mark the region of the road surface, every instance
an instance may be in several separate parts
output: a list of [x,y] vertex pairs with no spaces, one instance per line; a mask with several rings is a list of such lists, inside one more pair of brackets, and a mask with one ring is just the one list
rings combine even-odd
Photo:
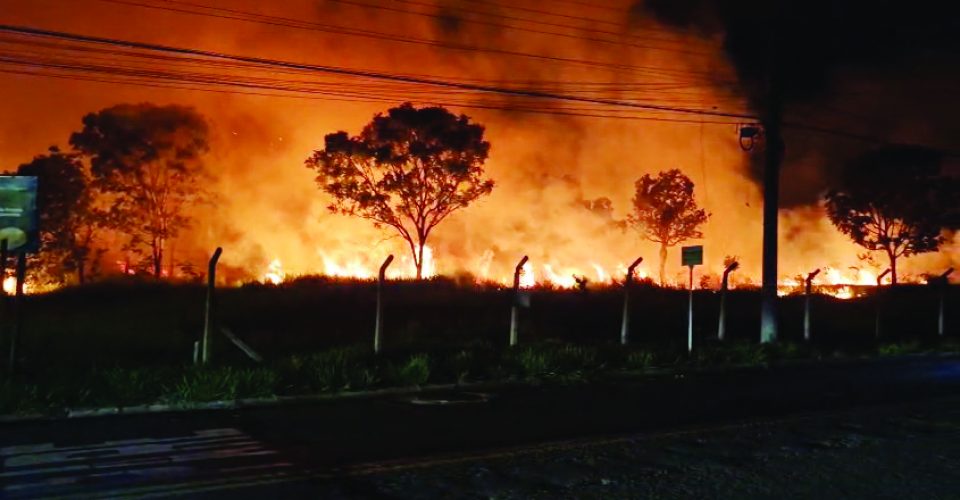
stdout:
[[[855,422],[890,413],[897,419],[926,407],[928,414],[960,415],[960,365],[959,358],[866,361],[828,366],[809,365],[722,373],[707,373],[569,386],[509,387],[489,392],[487,399],[460,404],[413,404],[408,396],[350,399],[255,409],[87,418],[0,425],[0,477],[3,498],[201,496],[216,498],[310,497],[371,498],[442,498],[536,497],[541,485],[525,491],[519,478],[541,476],[545,473],[513,467],[515,479],[499,487],[461,480],[470,466],[487,471],[522,456],[540,457],[521,460],[533,468],[539,459],[553,468],[586,448],[612,450],[670,436],[695,436],[701,440],[726,435],[731,440],[757,440],[775,448],[776,431],[750,439],[732,430],[789,422],[848,421]],[[553,475],[598,479],[596,497],[631,497],[643,488],[605,477],[612,468],[627,478],[667,455],[653,455],[637,460],[637,471],[630,471],[632,461],[624,459],[601,470],[582,467]],[[710,448],[685,452],[690,460],[709,467],[730,466]],[[932,441],[956,443],[960,435],[948,424]],[[542,497],[579,497],[579,489],[547,491]],[[651,496],[684,497],[683,490],[649,490]],[[664,473],[682,475],[669,483],[682,485],[692,477],[667,467]],[[928,449],[909,463],[919,464],[940,452]],[[449,477],[462,477],[458,486],[449,486]],[[620,492],[601,490],[610,487],[628,488]],[[832,458],[848,464],[851,456]],[[905,447],[895,453],[912,453]]]

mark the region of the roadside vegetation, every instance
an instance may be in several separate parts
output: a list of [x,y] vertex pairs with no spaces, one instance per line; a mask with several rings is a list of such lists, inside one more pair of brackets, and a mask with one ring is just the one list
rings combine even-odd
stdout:
[[[204,293],[202,287],[164,283],[113,282],[27,297],[20,370],[15,378],[0,379],[0,413],[60,413],[69,408],[166,404],[323,394],[436,384],[499,383],[581,383],[608,377],[655,376],[676,370],[760,367],[789,360],[817,360],[960,351],[955,327],[942,338],[936,335],[936,296],[928,287],[901,287],[885,298],[883,338],[874,338],[876,296],[844,301],[822,296],[814,297],[812,341],[804,343],[800,326],[802,297],[785,297],[782,304],[783,340],[766,346],[756,343],[756,292],[734,290],[728,297],[728,340],[716,341],[717,294],[708,290],[695,293],[694,353],[686,353],[685,292],[641,285],[633,293],[631,345],[618,344],[622,294],[617,287],[582,290],[531,289],[531,308],[521,310],[519,346],[507,347],[510,291],[440,279],[422,282],[390,282],[384,291],[384,351],[377,355],[372,350],[374,290],[373,284],[309,277],[274,286],[256,285],[220,290],[220,321],[264,357],[262,363],[253,362],[221,335],[214,336],[211,364],[200,367],[192,364],[193,343],[201,337]],[[901,307],[910,309],[913,318],[930,315],[930,324],[917,320],[900,324],[895,310]]]

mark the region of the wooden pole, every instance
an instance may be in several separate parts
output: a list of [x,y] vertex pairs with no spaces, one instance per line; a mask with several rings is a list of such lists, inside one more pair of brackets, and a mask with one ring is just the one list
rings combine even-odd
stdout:
[[16,373],[19,342],[21,337],[23,324],[23,306],[24,284],[26,268],[26,252],[19,252],[17,257],[16,278],[16,288],[14,306],[14,325],[10,345],[8,370],[11,375]]
[[629,295],[635,269],[643,261],[643,257],[639,257],[628,267],[624,287],[624,296],[623,311],[621,329],[621,344],[627,346],[629,334]]
[[726,315],[726,299],[728,284],[729,274],[739,267],[739,262],[735,261],[727,266],[724,271],[722,277],[720,296],[720,307],[718,323],[718,340],[722,341],[725,337]]
[[215,294],[216,272],[216,267],[219,259],[222,253],[222,247],[217,247],[210,260],[208,266],[207,287],[205,317],[205,323],[202,341],[202,352],[201,363],[205,365],[209,362],[210,354],[210,340],[216,328],[216,299]]
[[6,325],[8,311],[6,290],[1,286],[6,279],[6,267],[8,259],[8,240],[4,239],[0,241],[0,322],[0,341],[5,341],[7,336],[6,333],[8,331]]
[[375,321],[374,344],[374,352],[379,354],[381,347],[382,324],[383,320],[382,313],[382,291],[383,283],[385,280],[385,273],[388,267],[394,259],[394,257],[391,253],[385,260],[379,270],[376,293],[376,310]]
[[804,315],[804,321],[803,325],[804,329],[804,340],[809,342],[811,335],[811,310],[812,288],[812,280],[820,273],[821,269],[817,269],[810,273],[809,273],[805,281],[805,292]]
[[528,256],[524,256],[519,262],[515,268],[513,287],[513,301],[511,311],[511,317],[510,330],[509,345],[513,346],[517,345],[518,339],[518,320],[520,296],[519,297],[520,276],[523,267],[528,260]]
[[[0,284],[5,281],[6,275],[6,267],[9,257],[8,242],[7,238],[0,241]],[[0,291],[5,297],[6,291],[0,285]]]
[[689,266],[689,288],[688,311],[688,353],[692,353],[693,339],[693,273],[694,265]]

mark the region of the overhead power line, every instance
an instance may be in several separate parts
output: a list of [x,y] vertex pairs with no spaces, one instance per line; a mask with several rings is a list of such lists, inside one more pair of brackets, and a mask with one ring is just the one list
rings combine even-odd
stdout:
[[638,103],[626,101],[577,96],[529,90],[410,77],[387,73],[352,69],[342,67],[310,64],[255,57],[230,54],[218,52],[107,38],[96,37],[20,26],[0,25],[0,31],[25,35],[162,52],[198,57],[236,61],[254,64],[312,71],[323,73],[434,86],[436,87],[462,89],[485,93],[508,95],[552,100],[605,105],[690,115],[723,117],[747,120],[757,120],[754,116],[747,114]]
[[659,66],[636,65],[623,63],[610,63],[599,61],[556,56],[490,47],[453,43],[363,29],[311,22],[241,10],[173,0],[153,0],[169,6],[159,5],[132,0],[97,0],[102,2],[205,17],[245,22],[293,29],[367,38],[376,40],[425,46],[448,50],[491,54],[503,56],[526,58],[548,62],[594,68],[604,68],[613,71],[644,74],[656,76],[692,78],[717,85],[733,85],[735,81],[717,79],[713,73],[681,70]]
[[[531,102],[543,99],[518,98],[490,103],[472,97],[478,93],[459,89],[443,89],[413,84],[391,82],[363,83],[325,80],[264,77],[250,74],[265,69],[257,65],[148,53],[131,49],[72,46],[70,42],[36,40],[29,37],[18,40],[15,35],[1,35],[0,40],[0,65],[28,68],[38,76],[51,75],[61,78],[79,74],[108,75],[111,82],[164,87],[169,88],[203,90],[207,87],[215,87],[221,92],[220,87],[234,87],[242,89],[244,95],[265,95],[279,97],[315,98],[334,100],[359,100],[375,102],[395,102],[404,100],[476,108],[602,118],[637,119],[655,118],[659,121],[681,121],[673,119],[662,119],[663,112],[587,105],[592,107],[547,106]],[[81,75],[78,80],[104,82],[104,78]],[[285,70],[277,73],[305,76],[304,72]],[[14,69],[7,72],[19,74],[27,70]],[[12,46],[14,50],[3,48]]]
[[[245,91],[216,88],[169,84],[146,80],[80,76],[67,73],[39,73],[27,70],[9,70],[0,68],[0,73],[16,74],[23,76],[35,76],[102,83],[139,86],[165,89],[274,98],[301,99],[340,102],[354,102],[397,103],[396,99],[365,97],[300,95],[252,91]],[[630,115],[614,115],[573,110],[566,108],[551,109],[547,108],[531,108],[519,106],[488,105],[480,103],[458,102],[451,102],[443,100],[428,99],[426,100],[415,100],[418,104],[453,107],[554,116],[660,122],[680,124],[706,124],[735,126],[737,122]]]
[[[667,47],[616,40],[534,29],[526,27],[487,21],[470,18],[462,18],[458,21],[469,23],[488,26],[517,31],[557,37],[637,48],[655,51],[662,51],[697,56],[711,57],[715,55],[707,52]],[[624,37],[624,33],[619,33],[572,25],[542,21],[537,21],[519,17],[498,14],[457,7],[447,6],[446,10],[472,15],[483,16],[517,22],[531,23],[536,25],[574,30],[610,36]],[[373,4],[351,0],[329,0],[337,3],[365,8],[374,9],[441,20],[446,20],[447,16],[441,14]],[[394,2],[408,5],[433,7],[434,4],[412,0],[394,0]],[[640,40],[673,43],[677,40],[652,40],[648,37],[628,36]]]
[[[251,70],[290,70],[307,74],[314,73],[460,91],[469,91],[479,94],[498,94],[542,101],[573,102],[597,106],[602,108],[555,108],[497,103],[492,104],[452,99],[405,99],[427,104],[458,106],[469,108],[574,116],[688,123],[712,123],[736,125],[738,121],[671,118],[663,116],[612,114],[632,110],[637,112],[707,116],[723,119],[755,122],[756,118],[746,113],[734,113],[605,99],[449,81],[429,78],[420,78],[374,71],[308,64],[121,40],[86,36],[27,27],[0,25],[0,31],[31,38],[36,45],[51,47],[34,38],[46,38],[68,42],[98,45],[181,56],[177,62],[191,62],[215,67],[220,64],[238,63],[232,69]],[[49,77],[173,88],[277,97],[291,97],[276,92],[317,94],[319,99],[366,102],[396,102],[398,89],[388,92],[368,87],[365,91],[333,91],[295,86],[313,82],[300,80],[286,80],[287,86],[277,84],[278,80],[253,79],[246,82],[236,80],[236,75],[212,75],[180,72],[171,74],[146,71],[142,68],[132,68],[22,60],[13,56],[0,62],[32,66],[28,71],[4,70],[0,72],[38,76],[37,67],[66,71],[98,72],[118,77],[113,79],[79,77],[75,74],[43,74]],[[877,144],[892,144],[894,140],[806,123],[784,121],[785,128]],[[252,92],[236,92],[220,88],[204,89],[194,85],[229,87],[236,86],[250,88]],[[953,157],[960,157],[960,152],[934,146],[922,145]],[[157,80],[178,78],[189,85],[179,87]],[[118,51],[114,55],[122,56],[131,54]]]

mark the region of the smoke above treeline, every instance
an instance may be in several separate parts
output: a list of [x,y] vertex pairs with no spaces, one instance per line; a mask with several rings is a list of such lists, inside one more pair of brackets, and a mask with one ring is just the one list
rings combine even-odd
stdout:
[[[428,241],[439,274],[467,273],[497,279],[508,276],[519,257],[529,254],[537,280],[552,274],[566,281],[575,274],[602,281],[642,255],[647,273],[656,268],[657,246],[610,222],[626,218],[637,177],[678,167],[695,182],[698,202],[712,214],[697,244],[705,245],[705,273],[718,273],[726,255],[741,258],[740,280],[759,278],[762,197],[757,183],[761,145],[745,152],[738,139],[738,125],[750,120],[548,101],[526,97],[427,88],[328,75],[308,76],[327,90],[270,92],[240,90],[225,83],[156,86],[157,81],[94,81],[20,73],[0,73],[0,165],[10,170],[53,145],[63,146],[83,115],[121,102],[193,105],[209,119],[213,136],[206,163],[215,176],[216,203],[199,208],[193,227],[173,243],[173,258],[200,266],[216,245],[224,247],[222,262],[228,276],[247,280],[261,277],[276,259],[286,275],[316,273],[364,275],[376,269],[386,254],[396,253],[398,269],[411,264],[402,241],[362,220],[332,214],[303,161],[322,145],[324,135],[341,129],[355,135],[376,114],[401,103],[442,104],[483,124],[492,147],[486,171],[498,183],[493,194],[443,222]],[[756,60],[769,26],[746,12],[763,13],[772,2],[667,1],[636,5],[625,2],[531,2],[423,0],[300,0],[271,4],[253,1],[199,0],[193,3],[162,0],[9,1],[0,14],[2,23],[284,60],[733,114],[757,114]],[[807,2],[831,22],[827,31],[810,22],[821,18],[787,4],[788,29],[776,30],[789,40],[792,90],[786,120],[898,142],[950,147],[955,139],[956,102],[948,92],[958,82],[954,47],[940,41],[933,29],[914,54],[893,49],[903,44],[867,40],[921,36],[866,17],[858,24],[875,26],[865,41],[856,29],[838,38],[862,10],[841,9],[825,2]],[[852,267],[870,267],[856,256],[862,252],[831,226],[818,202],[843,162],[876,144],[829,134],[786,129],[787,156],[782,178],[781,273],[788,278],[826,265],[846,272]],[[959,259],[955,239],[938,252],[905,260],[905,273],[937,272]],[[583,203],[603,197],[611,199],[611,214],[587,210]],[[669,255],[668,275],[682,275],[678,249]],[[158,61],[150,69],[179,72],[178,62]],[[896,14],[891,2],[882,2],[883,13]],[[124,259],[114,247],[107,261]],[[840,43],[858,40],[849,50]]]

